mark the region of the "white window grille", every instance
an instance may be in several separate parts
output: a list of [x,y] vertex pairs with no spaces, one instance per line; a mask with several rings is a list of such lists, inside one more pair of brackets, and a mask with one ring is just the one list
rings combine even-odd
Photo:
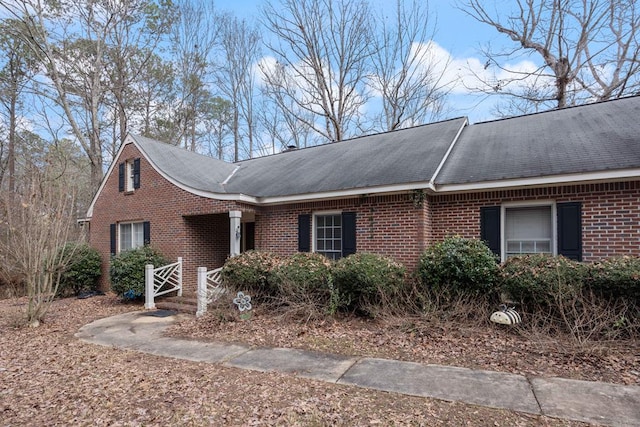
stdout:
[[342,255],[342,217],[340,213],[335,214],[318,214],[314,216],[315,221],[314,228],[314,248],[315,252],[320,253],[333,260],[339,259]]

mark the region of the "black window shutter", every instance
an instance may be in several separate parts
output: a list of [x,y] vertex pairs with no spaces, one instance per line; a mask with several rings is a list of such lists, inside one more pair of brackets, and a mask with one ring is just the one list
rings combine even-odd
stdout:
[[145,246],[150,245],[150,223],[150,221],[143,222],[143,243]]
[[345,257],[356,252],[356,213],[352,212],[342,212],[342,256]]
[[499,256],[501,255],[501,231],[500,221],[501,210],[500,206],[493,206],[489,207],[480,207],[480,237],[487,245],[493,253]]
[[134,189],[136,189],[140,188],[140,158],[136,158],[133,163],[133,185]]
[[120,163],[118,167],[119,167],[118,175],[119,179],[119,192],[123,192],[125,188],[125,165],[124,163]]
[[570,202],[568,203],[557,203],[557,215],[558,255],[562,255],[570,259],[577,261],[582,261],[582,233],[581,210],[581,202]]
[[298,215],[298,252],[311,252],[311,238],[310,234],[311,228],[311,216],[308,214]]
[[110,224],[110,252],[112,256],[115,256],[117,252],[116,239],[116,235],[117,225],[115,224]]

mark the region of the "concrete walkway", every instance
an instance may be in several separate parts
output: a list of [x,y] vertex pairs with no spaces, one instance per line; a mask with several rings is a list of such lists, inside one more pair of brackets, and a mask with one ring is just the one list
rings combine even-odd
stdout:
[[162,317],[163,312],[133,312],[99,320],[82,327],[75,336],[86,342],[135,350],[156,355],[201,362],[216,363],[238,368],[262,371],[275,371],[324,381],[404,394],[466,403],[610,426],[640,426],[640,387],[554,378],[527,377],[513,374],[372,358],[359,358],[281,348],[257,348],[239,345],[208,343],[164,337],[162,332],[176,320],[175,316]]

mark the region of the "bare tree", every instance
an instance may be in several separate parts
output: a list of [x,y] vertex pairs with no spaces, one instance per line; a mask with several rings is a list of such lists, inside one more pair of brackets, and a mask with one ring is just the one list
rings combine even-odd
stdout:
[[428,4],[415,0],[406,5],[404,1],[397,0],[394,15],[389,19],[381,17],[377,36],[374,40],[374,53],[371,58],[374,69],[370,79],[373,89],[380,95],[382,102],[382,111],[376,127],[386,131],[424,123],[437,118],[441,112],[445,96],[449,91],[443,82],[443,74],[448,64],[438,62],[433,50],[433,38],[436,31],[429,12]]
[[[515,10],[504,13],[490,10],[486,3],[479,0],[468,0],[459,5],[465,12],[479,21],[491,26],[511,39],[516,44],[512,50],[497,52],[489,50],[486,54],[488,58],[485,68],[495,65],[501,74],[508,77],[490,79],[482,78],[484,85],[481,89],[487,93],[498,93],[518,97],[531,106],[543,104],[558,108],[581,103],[619,97],[636,92],[640,89],[639,38],[638,28],[640,24],[637,1],[627,2],[616,0],[514,0]],[[539,57],[542,63],[536,70],[520,70],[504,65],[503,59],[514,59],[519,52]]]
[[[16,187],[16,146],[18,142],[18,125],[19,108],[21,104],[21,98],[26,87],[36,72],[37,64],[33,56],[19,35],[23,23],[14,19],[8,19],[0,23],[0,52],[3,52],[4,62],[0,62],[0,102],[5,109],[8,132],[6,148],[6,156],[2,156],[2,166],[0,170],[0,183],[2,183],[6,172],[8,176],[8,192],[13,193]],[[1,145],[4,152],[4,144]]]
[[2,7],[15,18],[23,22],[24,30],[21,35],[23,39],[44,66],[51,83],[51,87],[41,86],[41,93],[49,97],[58,104],[75,137],[86,153],[91,164],[91,179],[96,189],[103,176],[103,159],[100,116],[103,98],[106,91],[104,79],[104,55],[106,34],[112,29],[115,19],[115,12],[109,8],[111,2],[55,2],[42,2],[35,0],[18,0],[14,2],[2,2]]
[[[276,61],[272,67],[263,67],[265,83],[280,108],[328,140],[333,141],[342,140],[353,132],[361,114],[360,109],[369,99],[365,80],[370,71],[371,44],[372,40],[371,28],[372,16],[367,2],[363,0],[282,0],[280,4],[267,3],[263,13],[264,27],[272,33],[276,41],[267,44]],[[304,113],[311,113],[312,120],[308,119]]]
[[208,0],[202,0],[194,1],[182,0],[176,4],[178,16],[173,25],[171,36],[172,48],[176,64],[175,69],[179,84],[178,105],[176,111],[180,128],[179,140],[183,141],[184,147],[195,151],[197,147],[198,125],[211,94],[207,80],[212,64],[212,58],[216,44],[219,31],[217,23],[217,16],[212,2]]
[[[284,99],[276,99],[276,101],[269,96],[265,96],[260,112],[261,129],[267,137],[258,149],[261,155],[274,154],[292,146],[298,148],[304,148],[322,143],[328,140],[319,138],[317,133],[305,123],[313,122],[313,114],[307,111],[296,109],[291,99],[286,109],[281,108],[281,105],[287,105]],[[296,115],[288,113],[290,111],[297,111]],[[270,96],[279,96],[277,92]],[[297,118],[303,116],[303,121]],[[263,89],[268,91],[268,87]]]
[[216,82],[219,90],[230,101],[232,109],[232,120],[231,127],[233,132],[234,146],[234,162],[240,160],[240,149],[243,138],[246,142],[246,153],[248,158],[253,157],[256,128],[256,120],[254,111],[255,93],[255,74],[253,68],[260,56],[260,49],[261,37],[258,29],[247,22],[232,16],[228,15],[221,18],[221,34],[220,41],[222,49],[223,60],[216,72]]
[[[128,77],[124,75],[124,69],[120,69],[112,83],[106,70],[112,63],[108,58],[109,53],[120,62],[115,64],[116,69],[121,66],[130,46],[119,45],[115,49],[113,43],[130,43],[141,41],[126,33],[138,24],[138,29],[145,27],[148,35],[151,27],[139,22],[134,22],[133,18],[143,16],[155,19],[152,4],[135,0],[114,1],[72,0],[52,1],[30,0],[18,0],[9,2],[0,2],[0,9],[16,20],[21,22],[20,37],[42,66],[48,80],[40,80],[37,93],[54,101],[74,137],[83,148],[91,165],[91,180],[93,187],[97,188],[102,178],[105,149],[105,126],[109,120],[108,97],[110,92],[115,93],[119,105],[124,103],[122,90],[126,86]],[[122,107],[116,115],[123,125],[126,121]],[[119,138],[126,129],[126,124],[120,128]],[[156,40],[152,37],[144,40]],[[120,54],[113,54],[119,49]]]
[[[27,324],[37,327],[44,318],[57,292],[62,272],[73,256],[73,250],[63,251],[62,247],[73,239],[73,223],[75,203],[73,187],[70,183],[62,179],[59,171],[40,164],[32,164],[20,192],[12,195],[4,191],[0,200],[0,215],[4,224],[0,237],[0,271],[11,277],[23,277],[29,299],[26,315]],[[50,158],[46,161],[53,163]]]
[[112,98],[112,119],[114,130],[112,134],[111,155],[115,155],[120,142],[124,140],[129,130],[129,120],[139,114],[135,107],[144,107],[143,111],[148,112],[147,105],[141,105],[137,90],[140,79],[147,76],[146,72],[150,66],[157,65],[157,55],[153,52],[158,48],[163,37],[168,32],[174,16],[174,9],[170,2],[160,1],[156,3],[143,0],[125,0],[117,3],[117,16],[127,19],[115,19],[112,30],[107,33],[105,41],[108,47],[105,52],[106,58],[106,73],[108,77],[109,94]]

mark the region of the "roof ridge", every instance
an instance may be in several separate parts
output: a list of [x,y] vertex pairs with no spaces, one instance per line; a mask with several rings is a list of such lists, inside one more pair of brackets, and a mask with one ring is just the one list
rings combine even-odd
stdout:
[[449,122],[464,119],[468,124],[468,118],[465,116],[459,116],[457,117],[423,124],[409,127],[378,132],[374,133],[355,136],[350,138],[337,141],[333,141],[296,149],[291,151],[282,151],[280,152],[238,161],[233,163],[236,165],[240,163],[261,159],[274,157],[275,156],[288,154],[294,152],[299,152],[304,150],[308,150],[321,147],[328,147],[333,145],[371,137],[385,135],[398,132],[413,130],[420,128]]
[[633,95],[625,96],[617,98],[602,100],[575,105],[571,105],[561,108],[554,108],[547,110],[505,117],[492,119],[473,123],[473,125],[486,124],[521,118],[559,112],[564,111],[590,107],[602,104],[619,101],[627,99],[640,98],[640,93]]
[[130,135],[136,142],[140,144],[141,140],[144,140],[143,144],[148,143],[160,145],[171,150],[178,150],[182,153],[191,153],[187,155],[192,155],[200,157],[206,159],[210,159],[214,161],[221,162],[229,166],[235,166],[235,164],[224,160],[194,151],[163,141],[141,135],[131,133]]

